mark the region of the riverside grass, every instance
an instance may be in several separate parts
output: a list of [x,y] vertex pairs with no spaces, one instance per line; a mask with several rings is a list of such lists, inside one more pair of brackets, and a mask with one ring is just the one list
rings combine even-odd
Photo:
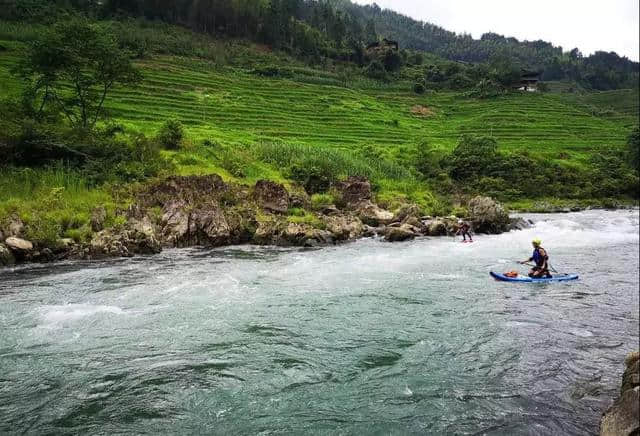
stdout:
[[[294,161],[321,161],[336,175],[361,175],[371,178],[377,190],[377,200],[391,209],[404,201],[417,202],[426,212],[437,214],[450,213],[450,208],[404,164],[423,143],[445,152],[454,149],[461,135],[469,133],[494,137],[503,151],[527,150],[550,160],[579,167],[586,164],[593,151],[621,147],[638,116],[638,90],[625,90],[583,94],[567,93],[519,93],[488,100],[471,99],[458,92],[431,92],[415,96],[408,81],[385,84],[345,73],[340,67],[315,69],[248,43],[241,43],[242,62],[230,63],[228,52],[225,59],[212,60],[222,49],[218,46],[201,58],[157,55],[136,62],[144,75],[144,82],[135,89],[115,89],[108,99],[105,107],[112,118],[129,130],[153,136],[167,119],[182,121],[188,137],[182,149],[163,153],[175,163],[177,174],[184,175],[218,173],[227,181],[250,184],[262,178],[290,184],[285,168]],[[35,240],[51,240],[55,234],[81,238],[88,224],[87,217],[93,207],[106,203],[113,212],[125,199],[114,199],[112,189],[105,187],[88,187],[79,173],[62,168],[30,170],[28,178],[18,170],[5,169],[0,175],[0,220],[19,210],[32,227],[42,229]],[[0,85],[0,98],[19,97],[21,84],[10,72],[25,48],[23,41],[33,37],[28,29],[14,38],[5,38],[10,32],[0,32]],[[266,78],[254,73],[255,68],[273,63],[288,69],[287,78]],[[523,199],[516,205],[525,208],[532,203]],[[253,64],[249,59],[258,52]]]

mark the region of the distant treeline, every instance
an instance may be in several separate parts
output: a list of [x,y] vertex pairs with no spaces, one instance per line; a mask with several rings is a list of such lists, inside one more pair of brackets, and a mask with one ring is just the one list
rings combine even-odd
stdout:
[[384,36],[398,41],[401,48],[430,53],[449,60],[476,63],[489,63],[498,58],[507,58],[520,67],[543,72],[542,80],[571,80],[587,88],[601,90],[638,87],[640,64],[611,52],[598,52],[585,58],[577,48],[567,52],[545,41],[522,41],[493,33],[487,33],[477,40],[466,34],[457,34],[432,24],[419,21],[376,5],[360,6],[345,0],[5,0],[0,11],[0,17],[5,19],[38,21],[51,19],[66,11],[77,10],[103,17],[126,16],[141,17],[185,26],[199,32],[251,39],[311,60],[325,57],[354,62],[364,66],[372,60],[366,57],[364,46]]
[[473,39],[469,34],[457,34],[432,24],[416,20],[388,9],[381,9],[377,4],[362,6],[356,5],[347,0],[338,0],[341,9],[361,22],[372,22],[379,33],[398,41],[402,47],[436,54],[446,59],[467,62],[487,62],[496,57],[507,57],[528,69],[543,72],[542,80],[572,80],[588,88],[603,90],[638,87],[639,80],[640,64],[619,56],[615,53],[599,51],[588,57],[583,56],[578,47],[564,53],[562,48],[542,40],[524,41],[494,33],[485,33],[478,39]]

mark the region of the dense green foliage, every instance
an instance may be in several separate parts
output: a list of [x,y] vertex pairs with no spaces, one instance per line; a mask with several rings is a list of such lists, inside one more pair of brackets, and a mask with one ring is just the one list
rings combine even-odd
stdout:
[[93,128],[103,114],[103,106],[107,96],[114,86],[123,85],[132,85],[140,81],[140,75],[132,65],[126,52],[119,48],[115,35],[82,19],[57,23],[51,30],[44,31],[30,43],[26,55],[19,64],[17,70],[19,75],[25,80],[24,101],[29,105],[34,116],[41,119],[47,111],[54,111],[64,115],[73,127],[85,130]]
[[[577,48],[567,52],[545,41],[523,41],[488,32],[477,40],[466,34],[459,35],[429,23],[420,22],[387,9],[383,10],[375,4],[363,6],[354,4],[347,0],[324,1],[302,0],[92,0],[79,1],[57,0],[12,0],[0,13],[0,18],[41,22],[68,12],[69,8],[80,10],[98,17],[139,17],[188,26],[196,31],[233,37],[250,38],[316,63],[325,58],[353,62],[368,69],[372,77],[387,79],[375,68],[368,67],[377,58],[364,48],[382,36],[397,40],[404,49],[426,52],[448,60],[485,64],[492,68],[506,58],[518,74],[520,67],[544,72],[544,80],[570,80],[590,89],[604,90],[638,87],[640,65],[614,53],[598,52],[585,58]],[[400,65],[422,65],[422,55],[403,50],[399,53],[388,50],[381,61],[387,72],[396,71]],[[453,89],[471,88],[479,80],[449,73],[444,76],[455,83]],[[141,41],[128,40],[140,51],[146,49]],[[479,75],[483,78],[495,80],[495,76]]]
[[[550,197],[573,198],[629,197],[638,198],[640,181],[637,173],[625,161],[625,154],[623,150],[606,150],[591,153],[588,167],[581,167],[561,162],[552,162],[532,155],[526,151],[520,151],[508,153],[500,152],[496,141],[492,138],[469,136],[462,137],[460,142],[450,155],[446,155],[438,162],[431,159],[421,163],[423,168],[428,165],[438,165],[465,191],[471,193],[485,193],[504,200],[516,200],[520,198],[539,198]],[[433,176],[433,168],[424,175]],[[441,186],[452,186],[452,184],[440,183]]]

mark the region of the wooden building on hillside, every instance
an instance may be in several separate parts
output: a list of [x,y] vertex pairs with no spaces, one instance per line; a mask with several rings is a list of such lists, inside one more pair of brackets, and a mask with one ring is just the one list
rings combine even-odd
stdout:
[[521,77],[519,82],[515,84],[515,88],[522,91],[536,92],[538,89],[538,84],[540,80],[541,73],[539,72],[522,70]]
[[373,42],[367,45],[366,50],[369,53],[374,53],[385,52],[389,50],[397,51],[399,50],[399,46],[398,42],[384,38],[380,41]]

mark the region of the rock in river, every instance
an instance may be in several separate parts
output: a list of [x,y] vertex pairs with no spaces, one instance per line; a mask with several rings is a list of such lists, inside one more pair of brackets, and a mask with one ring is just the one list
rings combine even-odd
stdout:
[[403,224],[399,226],[390,226],[385,229],[385,240],[389,242],[399,242],[414,239],[417,235],[416,229],[412,226],[408,224]]
[[5,240],[5,244],[14,254],[22,256],[28,255],[29,253],[33,251],[33,244],[29,241],[20,238],[14,237],[10,237]]
[[368,200],[367,200],[357,204],[356,213],[362,222],[370,226],[377,227],[381,225],[385,225],[391,222],[394,216],[392,212],[385,210]]
[[624,372],[620,398],[605,412],[601,420],[600,427],[600,436],[627,436],[640,434],[640,425],[639,421],[640,409],[640,353],[637,351],[628,355],[625,362],[626,368]]
[[15,263],[15,259],[12,253],[5,245],[0,243],[0,266],[4,266],[11,265]]
[[509,227],[510,223],[509,215],[502,205],[489,197],[477,196],[472,199],[469,203],[469,211],[473,229],[476,233],[497,234],[507,231]]

